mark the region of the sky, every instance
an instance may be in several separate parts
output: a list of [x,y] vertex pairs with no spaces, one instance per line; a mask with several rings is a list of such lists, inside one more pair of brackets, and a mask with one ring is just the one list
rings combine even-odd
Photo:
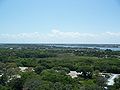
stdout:
[[94,43],[99,44],[120,44],[120,1],[118,0],[0,0],[0,43],[69,43],[90,44]]

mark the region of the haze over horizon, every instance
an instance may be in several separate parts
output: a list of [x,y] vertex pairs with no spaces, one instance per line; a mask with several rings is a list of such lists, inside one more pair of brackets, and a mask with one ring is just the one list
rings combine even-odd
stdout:
[[18,0],[0,0],[0,43],[70,43],[89,44],[93,43],[100,44],[120,44],[120,38],[119,40],[120,34],[120,1],[118,0]]

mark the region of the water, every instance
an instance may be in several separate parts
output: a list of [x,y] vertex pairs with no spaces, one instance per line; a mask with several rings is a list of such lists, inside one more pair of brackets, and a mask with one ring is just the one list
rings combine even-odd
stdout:
[[99,46],[95,46],[83,45],[66,45],[62,44],[64,45],[53,45],[56,47],[71,48],[96,48],[104,50],[109,49],[113,50],[114,51],[120,51],[120,47],[116,48],[118,47],[112,47],[106,46],[108,47],[104,46],[106,47],[102,46],[97,47]]
[[120,48],[110,48],[100,47],[100,49],[107,50],[105,49],[110,49],[114,51],[120,51]]

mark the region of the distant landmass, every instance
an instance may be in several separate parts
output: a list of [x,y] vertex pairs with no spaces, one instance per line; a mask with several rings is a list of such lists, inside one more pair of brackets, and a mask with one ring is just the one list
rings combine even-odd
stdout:
[[120,51],[120,44],[0,44],[0,48],[12,48],[10,49],[15,48],[19,48],[17,49],[26,48],[32,48],[36,49],[43,48],[75,48],[73,49],[78,48],[94,48],[106,50],[106,49],[110,49],[116,51]]

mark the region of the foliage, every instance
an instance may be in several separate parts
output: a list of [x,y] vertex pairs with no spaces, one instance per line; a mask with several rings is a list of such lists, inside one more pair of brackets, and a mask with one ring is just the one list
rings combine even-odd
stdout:
[[[99,73],[101,72],[112,73],[120,73],[120,61],[119,59],[120,51],[105,50],[91,49],[83,48],[85,49],[77,49],[67,48],[69,49],[63,48],[45,48],[48,46],[40,47],[32,45],[23,47],[25,48],[23,49],[17,49],[19,48],[11,49],[1,48],[0,51],[0,90],[104,90],[104,87],[106,87],[106,78],[102,77]],[[111,90],[116,90],[120,88],[120,78],[116,79],[115,80],[115,84],[112,86],[108,88]],[[68,75],[67,74],[71,71],[76,71],[81,73],[83,74],[79,75],[77,78],[72,78]],[[21,72],[20,71],[19,67],[28,67],[32,68],[33,71]],[[20,77],[19,78],[15,75],[20,75]]]

